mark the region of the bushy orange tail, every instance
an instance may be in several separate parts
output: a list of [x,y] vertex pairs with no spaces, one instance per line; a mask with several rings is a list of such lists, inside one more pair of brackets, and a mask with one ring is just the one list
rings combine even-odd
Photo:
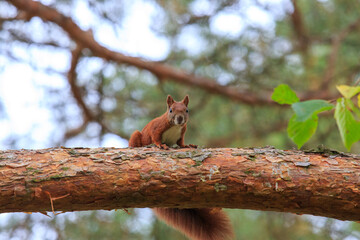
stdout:
[[233,239],[234,236],[232,228],[231,223],[228,217],[221,209],[217,208],[186,209],[170,208],[155,208],[153,210],[158,217],[164,221],[169,225],[181,231],[190,238],[194,240],[220,240]]
[[142,135],[140,131],[137,130],[133,132],[130,138],[129,143],[129,147],[142,147],[142,143],[141,141]]

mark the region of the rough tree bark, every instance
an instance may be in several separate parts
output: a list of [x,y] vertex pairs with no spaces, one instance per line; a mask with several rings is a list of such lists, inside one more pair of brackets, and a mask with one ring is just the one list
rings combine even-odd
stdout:
[[73,148],[56,148],[37,150],[14,150],[0,151],[0,212],[26,212],[67,211],[126,208],[133,207],[180,207],[185,208],[218,207],[281,211],[302,214],[312,214],[346,220],[360,220],[360,156],[325,150],[317,152],[285,151],[270,148],[238,149],[220,148],[208,149],[176,149],[167,151],[154,148],[122,149],[110,148]]

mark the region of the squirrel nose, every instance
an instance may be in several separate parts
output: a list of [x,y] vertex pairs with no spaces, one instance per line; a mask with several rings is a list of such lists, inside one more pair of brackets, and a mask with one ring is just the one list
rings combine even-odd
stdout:
[[180,125],[183,121],[183,116],[178,116],[177,119],[177,121]]

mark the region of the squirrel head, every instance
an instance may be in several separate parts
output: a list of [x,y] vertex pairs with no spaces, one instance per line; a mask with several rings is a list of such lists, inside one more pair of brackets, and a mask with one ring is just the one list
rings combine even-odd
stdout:
[[187,123],[189,115],[188,106],[187,108],[189,101],[189,96],[188,98],[187,94],[181,102],[177,102],[169,95],[168,94],[167,101],[167,117],[170,124],[175,125],[179,125],[181,126]]

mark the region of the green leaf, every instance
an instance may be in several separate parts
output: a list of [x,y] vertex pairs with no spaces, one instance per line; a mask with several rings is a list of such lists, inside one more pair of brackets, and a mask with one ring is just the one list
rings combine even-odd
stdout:
[[360,110],[351,100],[347,99],[345,99],[346,103],[346,106],[349,111],[355,114],[355,120],[359,120],[360,118]]
[[296,102],[299,102],[299,98],[295,95],[297,94],[287,85],[285,84],[281,84],[275,88],[273,93],[271,97],[272,100],[280,104],[292,104]]
[[297,116],[295,113],[291,118],[288,125],[287,131],[289,136],[292,140],[296,144],[299,149],[302,145],[310,139],[315,132],[317,127],[318,122],[318,118],[315,114],[305,121],[297,121]]
[[360,122],[356,121],[353,115],[349,109],[347,108],[351,108],[350,99],[340,98],[337,101],[337,103],[334,116],[336,120],[340,133],[343,142],[345,146],[350,151],[352,144],[360,140]]
[[315,114],[316,115],[321,112],[333,109],[334,107],[333,105],[324,100],[308,100],[310,101],[298,102],[292,104],[292,107],[295,112],[297,119],[295,120],[302,122],[307,120],[312,117],[311,116]]
[[360,86],[354,87],[353,87],[346,85],[340,85],[336,86],[336,87],[341,94],[346,98],[349,99],[356,95],[356,94],[360,92]]

